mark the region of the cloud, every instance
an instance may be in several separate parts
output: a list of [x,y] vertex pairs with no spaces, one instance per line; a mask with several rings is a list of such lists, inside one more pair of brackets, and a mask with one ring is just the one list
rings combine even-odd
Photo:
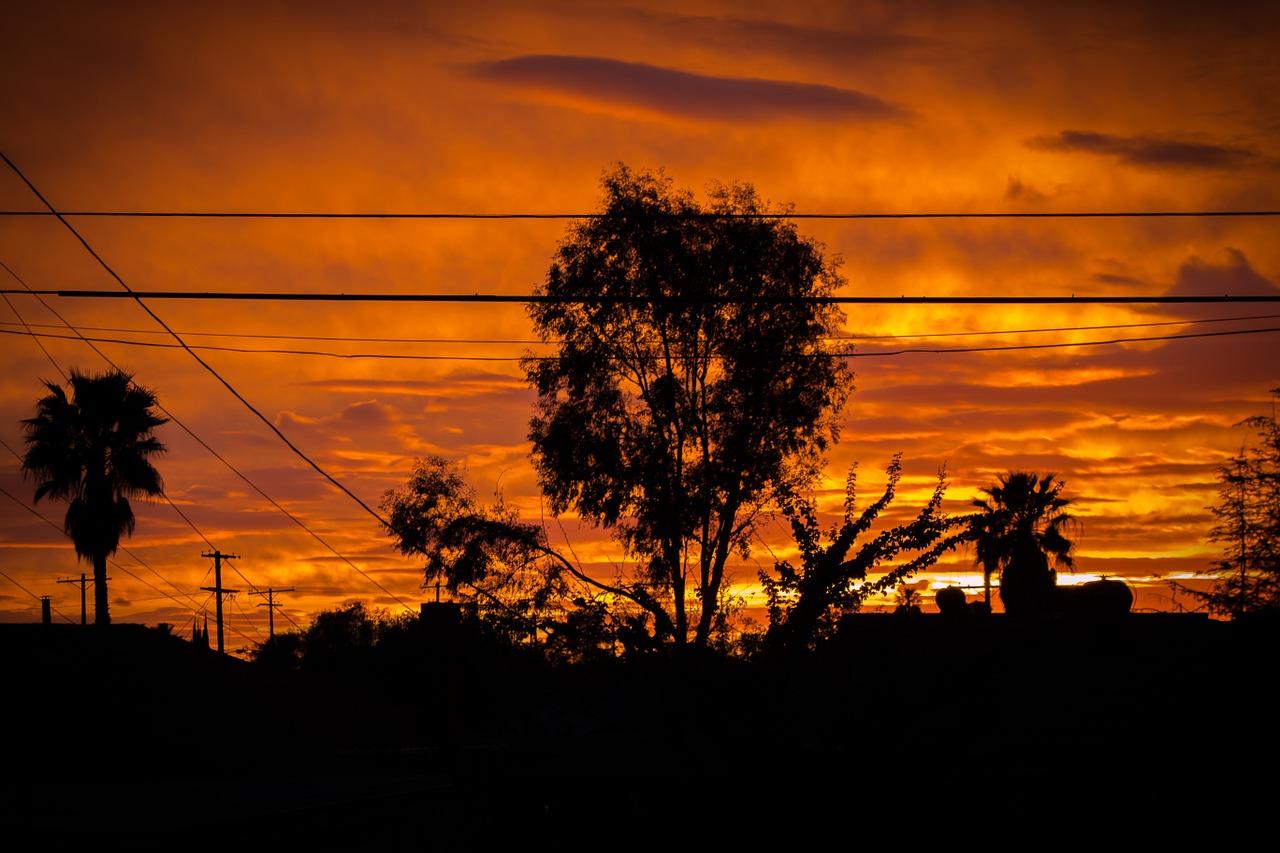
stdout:
[[[1227,249],[1225,264],[1211,264],[1196,256],[1188,259],[1180,268],[1175,282],[1164,295],[1172,297],[1229,296],[1239,298],[1261,297],[1271,300],[1280,298],[1280,286],[1254,270],[1243,253],[1236,249]],[[1272,305],[1246,302],[1242,304],[1225,303],[1219,304],[1191,304],[1168,306],[1167,313],[1200,318],[1218,318],[1239,316],[1243,314],[1275,314]]]
[[716,77],[645,64],[600,58],[550,55],[531,55],[471,65],[473,76],[490,82],[566,100],[576,105],[608,110],[618,109],[684,120],[719,123],[752,124],[800,120],[832,122],[856,121],[869,122],[904,119],[909,113],[899,106],[857,91],[816,84],[752,78]]
[[853,31],[787,23],[782,21],[725,16],[671,14],[628,8],[614,13],[629,24],[638,23],[651,26],[666,43],[676,42],[719,48],[736,55],[757,55],[761,53],[795,59],[815,59],[839,64],[844,67],[857,62],[901,59],[908,56],[915,58],[936,52],[943,44],[934,39],[881,30]]
[[1027,147],[1037,150],[1072,153],[1079,152],[1114,157],[1124,164],[1143,169],[1158,170],[1233,170],[1246,168],[1260,164],[1264,159],[1258,152],[1242,148],[1154,135],[1120,136],[1095,132],[1067,130],[1055,136],[1039,136],[1023,141]]
[[1010,174],[1007,181],[1005,196],[1006,200],[1022,200],[1034,202],[1045,201],[1049,196],[1028,183],[1024,183],[1019,177]]
[[1147,283],[1135,277],[1106,273],[1094,273],[1091,277],[1092,280],[1104,284],[1133,286],[1146,284]]
[[518,378],[501,374],[475,371],[455,371],[443,378],[432,380],[399,379],[395,380],[363,379],[330,379],[309,381],[300,384],[317,392],[362,394],[371,393],[387,395],[435,398],[520,393],[531,393],[526,382]]

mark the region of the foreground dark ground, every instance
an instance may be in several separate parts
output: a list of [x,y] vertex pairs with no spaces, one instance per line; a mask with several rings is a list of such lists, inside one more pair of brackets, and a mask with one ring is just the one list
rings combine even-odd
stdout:
[[1278,758],[1273,710],[1279,633],[1275,624],[1222,623],[1181,616],[1134,615],[1109,624],[1015,623],[998,616],[967,624],[870,614],[851,621],[823,652],[798,659],[748,664],[711,658],[552,669],[474,648],[430,644],[322,677],[270,672],[138,626],[0,625],[9,778],[18,790],[3,801],[8,833],[27,825],[48,841],[108,841],[114,846],[174,848],[212,834],[221,842],[360,849],[386,843],[414,850],[487,848],[506,841],[540,849],[683,849],[705,841],[784,839],[808,849],[820,838],[981,836],[1029,841],[1099,833],[1133,840],[1202,837],[1220,842],[1272,836]]

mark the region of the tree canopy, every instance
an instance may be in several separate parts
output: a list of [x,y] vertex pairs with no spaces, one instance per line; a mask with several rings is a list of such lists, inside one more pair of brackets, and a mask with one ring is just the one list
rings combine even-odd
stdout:
[[1219,499],[1210,509],[1216,519],[1208,538],[1223,545],[1225,554],[1213,567],[1219,578],[1208,593],[1192,592],[1205,603],[1210,611],[1222,615],[1240,616],[1247,613],[1280,610],[1280,428],[1275,417],[1274,404],[1280,401],[1280,388],[1272,390],[1273,414],[1250,417],[1238,424],[1249,429],[1239,454],[1230,458],[1216,469]]
[[78,556],[94,566],[95,623],[104,624],[110,622],[107,590],[106,559],[117,551],[121,536],[133,533],[136,520],[129,500],[163,495],[163,482],[151,460],[166,450],[153,431],[168,420],[156,414],[157,397],[154,391],[135,384],[131,374],[117,370],[91,376],[72,369],[69,380],[70,394],[58,383],[45,382],[48,393],[38,401],[35,417],[23,420],[26,448],[22,468],[24,476],[36,480],[35,501],[48,497],[69,501],[64,526]]
[[442,583],[455,600],[471,604],[489,631],[516,645],[541,639],[545,653],[561,660],[590,659],[612,644],[613,629],[623,621],[623,613],[606,608],[604,601],[625,598],[620,590],[583,572],[577,565],[549,545],[543,527],[522,521],[498,492],[490,503],[481,500],[466,480],[463,465],[440,457],[417,458],[405,488],[385,492],[381,505],[387,514],[388,532],[402,554],[422,556],[425,584]]
[[[799,552],[799,565],[783,560],[776,561],[772,573],[760,571],[760,578],[768,599],[769,627],[764,646],[770,650],[801,650],[834,633],[838,616],[858,611],[868,597],[898,586],[917,573],[927,569],[970,537],[969,519],[947,516],[941,508],[948,481],[941,471],[931,498],[911,522],[878,530],[868,541],[858,544],[858,538],[869,532],[894,500],[902,474],[901,457],[896,455],[886,470],[887,481],[882,495],[859,512],[856,506],[857,468],[852,466],[847,477],[843,519],[823,534],[814,502],[794,496],[783,502],[783,514],[788,518]],[[902,603],[909,606],[919,603],[910,595],[902,593]],[[868,578],[873,572],[881,575],[873,581]]]
[[522,365],[538,397],[529,432],[534,466],[554,514],[574,513],[588,522],[610,529],[639,565],[634,573],[613,586],[651,618],[655,641],[705,645],[720,623],[729,556],[747,552],[758,512],[777,496],[802,489],[818,475],[828,445],[839,437],[838,416],[852,388],[852,373],[828,344],[843,318],[828,298],[842,283],[835,260],[745,184],[711,184],[704,204],[659,172],[638,172],[620,164],[603,175],[600,213],[572,224],[529,311],[538,335],[557,349],[554,358],[528,356]]

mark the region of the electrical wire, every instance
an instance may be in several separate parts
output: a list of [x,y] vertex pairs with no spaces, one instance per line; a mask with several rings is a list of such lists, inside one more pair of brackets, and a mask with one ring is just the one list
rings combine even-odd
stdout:
[[[150,588],[158,594],[189,610],[195,611],[195,606],[178,598],[171,594],[158,588],[146,580],[131,572],[117,561],[108,558],[107,562],[116,569],[127,574]],[[61,533],[65,532],[58,525],[38,511],[28,505],[2,487],[0,487],[0,493],[6,496],[48,525]],[[166,583],[173,587],[179,594],[191,599],[195,599],[192,595],[183,592],[176,586],[159,574],[136,555],[126,548],[120,547],[123,551]]]
[[[157,403],[157,407],[176,424],[265,500],[319,543],[324,548],[379,589],[387,594],[407,609],[412,609],[396,596],[388,591],[345,556],[339,552],[322,537],[310,528],[300,519],[287,510],[250,479],[179,420]],[[197,529],[196,532],[210,548],[217,548]],[[118,370],[115,364],[101,352],[94,348],[106,361]],[[186,516],[179,511],[180,515],[190,523]]]
[[[251,350],[190,346],[141,300],[145,298],[201,298],[188,295],[169,295],[133,291],[90,246],[65,218],[74,216],[93,217],[301,219],[595,219],[606,214],[522,213],[358,213],[184,212],[56,211],[6,156],[0,155],[49,209],[45,211],[0,211],[1,216],[54,216],[65,225],[91,255],[127,292],[118,296],[132,298],[178,342],[167,346],[185,349],[255,415],[270,427],[290,449],[387,527],[383,518],[303,453],[207,363],[200,359],[193,349],[331,356],[349,358],[382,358],[405,357],[382,354],[345,354],[302,351]],[[1144,217],[1270,217],[1280,215],[1280,210],[1233,211],[1087,211],[1048,213],[797,213],[790,211],[760,214],[693,214],[692,218],[795,219],[1032,219]],[[844,355],[851,357],[888,356],[919,352],[957,353],[1104,345],[1148,341],[1160,341],[1280,331],[1272,328],[1069,343],[1028,344],[927,350],[905,349],[892,352]],[[962,303],[1043,304],[1050,302],[1086,303],[1096,301],[1109,303],[1279,301],[1280,297],[1191,297],[1179,298],[1115,297],[1034,298],[1006,298],[978,297],[955,300]],[[420,297],[425,301],[532,301],[526,297]],[[875,302],[900,303],[920,301],[935,304],[954,304],[952,300],[905,296],[898,299],[870,299]],[[368,299],[368,297],[340,295],[310,297],[329,300]],[[243,298],[300,298],[295,294],[281,295],[250,295]],[[856,297],[837,301],[866,302],[870,298]],[[27,328],[26,333],[39,343],[40,335]],[[56,295],[90,295],[82,292],[60,292]],[[404,301],[396,296],[388,295],[378,299]],[[225,298],[229,296],[204,294],[203,298]],[[416,358],[451,358],[447,356],[416,356]],[[140,346],[143,342],[112,341]],[[501,360],[475,357],[467,360]]]
[[[64,382],[68,380],[68,376],[44,346],[40,340],[36,339],[37,345],[61,376]],[[27,324],[25,320],[14,305],[7,294],[3,296],[5,302],[27,331],[32,331],[31,326]],[[20,277],[1,261],[0,266],[28,290],[31,290]]]
[[[653,303],[675,306],[692,305],[1056,305],[1119,305],[1280,303],[1280,295],[1138,295],[1118,296],[1078,295],[1058,296],[847,296],[778,297],[758,296],[708,297],[660,297],[639,295],[575,297],[571,298],[541,294],[417,293],[316,293],[233,291],[125,291],[51,289],[47,290],[0,290],[0,294],[30,294],[75,299],[133,299],[162,325],[162,321],[142,303],[143,299],[170,300],[316,302],[379,302],[402,303],[647,305]],[[163,326],[175,339],[185,347],[182,337]],[[215,376],[213,369],[201,362]]]
[[[286,517],[292,521],[336,557],[407,609],[412,609],[393,594],[388,591],[311,529],[305,523],[288,511],[197,435],[178,418],[157,402],[157,408],[233,473]],[[37,296],[42,305],[72,331],[108,364],[117,371],[121,371],[120,367],[75,328],[58,312]],[[165,499],[209,547],[216,550],[213,544],[165,494]],[[21,456],[9,448],[11,452],[21,460]],[[55,363],[55,367],[61,372],[61,368]]]
[[[17,580],[2,570],[0,570],[0,577],[3,577],[23,592],[43,605],[44,598],[30,591]],[[50,603],[50,611],[71,624],[76,624],[75,620]]]
[[[177,349],[194,349],[245,354],[302,356],[357,360],[450,361],[495,362],[558,361],[560,356],[485,356],[394,353],[344,353],[329,351],[230,347],[211,345],[179,345],[152,341],[132,341],[124,339],[85,337],[86,341],[150,348]],[[844,351],[817,353],[813,355],[832,355],[852,359],[895,356],[924,353],[935,354],[958,354],[1083,347],[1245,335],[1280,331],[1280,327],[1116,338],[1106,340],[936,348],[913,347],[881,352],[860,352]],[[68,340],[79,339],[68,336],[0,329],[1,334]]]
[[215,211],[50,211],[35,210],[0,210],[0,216],[169,219],[370,220],[593,220],[613,217],[643,219],[704,220],[940,220],[1178,218],[1227,218],[1280,216],[1280,210],[1258,209],[1254,210],[1140,211],[982,212],[830,212],[806,213],[784,210],[742,213],[700,212],[644,212],[621,215],[613,213],[517,212],[357,212]]
[[[239,577],[250,587],[250,595],[264,595],[261,589],[252,583],[239,569],[231,559],[224,559],[224,563]],[[282,608],[281,612],[284,617],[296,628],[300,627]],[[261,637],[261,628],[255,624],[255,630]],[[253,624],[251,619],[246,614],[246,618]]]
[[[193,597],[149,565],[125,546],[121,545],[120,549],[154,574],[157,578],[171,587],[179,594],[189,598]],[[64,529],[60,528],[32,507],[22,504],[28,510],[51,526],[65,533]],[[24,459],[17,451],[4,440],[0,438],[0,446],[2,446],[21,463]],[[195,532],[203,538],[203,534],[191,524],[190,520],[179,510],[179,515],[191,526]],[[14,502],[23,503],[10,495]],[[170,506],[177,509],[170,500]]]
[[[238,400],[284,442],[294,453],[335,486],[353,500],[385,528],[392,529],[390,524],[377,512],[304,453],[285,436],[282,431],[270,421],[209,364],[202,359],[153,311],[142,300],[88,243],[82,235],[56,209],[6,155],[0,150],[0,157],[58,221],[63,224],[84,248],[98,263],[145,312],[173,337],[178,344]],[[407,610],[414,610],[409,605],[366,573],[356,569],[371,583]]]
[[[1267,314],[1220,318],[1204,318],[1117,324],[1096,324],[1092,325],[913,334],[887,334],[881,335],[857,333],[826,337],[823,341],[904,340],[964,337],[990,337],[1002,335],[1030,334],[1192,325],[1212,323],[1239,322],[1280,318],[1280,314]],[[351,343],[430,344],[505,345],[559,345],[560,342],[528,338],[487,339],[483,338],[409,338],[267,334],[243,332],[209,332],[188,330],[179,332],[186,338],[199,337],[256,340],[291,340]],[[166,333],[156,330],[78,325],[78,332],[89,331],[158,336]],[[63,329],[66,325],[33,323],[12,323],[0,321],[0,326],[21,326],[28,331],[35,329]],[[1,261],[0,268],[9,269]]]
[[1137,337],[1092,341],[1043,343],[1039,344],[1020,344],[930,349],[926,348],[907,348],[883,352],[865,353],[840,353],[843,358],[864,358],[897,356],[909,354],[958,354],[1085,347],[1127,344],[1131,343],[1156,342],[1280,332],[1280,327],[1258,329],[1230,330],[1210,332]]

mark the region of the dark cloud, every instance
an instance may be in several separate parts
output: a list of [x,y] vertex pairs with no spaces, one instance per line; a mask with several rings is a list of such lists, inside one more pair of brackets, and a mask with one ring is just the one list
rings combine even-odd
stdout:
[[614,13],[629,23],[637,23],[651,27],[664,42],[687,43],[716,48],[739,55],[743,53],[776,55],[793,60],[814,60],[837,63],[844,68],[853,63],[909,58],[917,60],[935,53],[943,44],[937,40],[887,31],[850,31],[785,23],[780,21],[724,16],[666,14],[631,8]]
[[1152,135],[1122,136],[1086,131],[1066,130],[1055,136],[1039,136],[1024,141],[1032,149],[1072,153],[1079,152],[1113,157],[1125,164],[1139,168],[1155,170],[1232,170],[1246,168],[1260,164],[1264,159],[1258,152],[1236,147]]
[[379,428],[391,425],[394,421],[393,410],[390,406],[373,401],[367,401],[354,404],[344,409],[340,416],[341,420],[345,423],[362,427],[370,427]]
[[681,119],[723,123],[763,123],[792,120],[843,121],[881,121],[907,118],[908,112],[879,98],[852,90],[814,84],[751,78],[715,77],[644,64],[591,57],[533,55],[471,65],[475,77],[514,88],[553,93],[596,104],[602,107],[622,106]]
[[1103,284],[1118,285],[1145,285],[1146,282],[1130,276],[1119,275],[1107,273],[1096,273],[1091,276],[1092,280],[1096,281]]
[[[1183,303],[1155,305],[1146,313],[1159,323],[1172,319],[1222,321],[1193,325],[1116,331],[1114,338],[1173,335],[1211,335],[1128,346],[1099,346],[1080,351],[1082,357],[1105,377],[1088,385],[1089,405],[1096,410],[1137,415],[1192,416],[1200,420],[1238,419],[1241,407],[1275,385],[1278,332],[1263,331],[1280,325],[1272,316],[1280,312],[1274,303]],[[1175,280],[1161,295],[1180,297],[1191,296],[1280,297],[1280,285],[1255,271],[1241,252],[1230,251],[1223,263],[1212,263],[1193,257],[1183,263]],[[1041,404],[1032,396],[1025,401],[1028,407]]]
[[[1280,286],[1254,270],[1242,252],[1232,249],[1227,252],[1226,264],[1208,263],[1197,257],[1192,257],[1181,266],[1176,280],[1165,295],[1172,297],[1212,296],[1229,296],[1239,298],[1262,297],[1269,299],[1280,299]],[[1274,303],[1245,303],[1204,304],[1184,304],[1167,306],[1168,313],[1199,318],[1220,318],[1254,314],[1275,314],[1277,307]]]
[[1030,184],[1024,182],[1018,177],[1010,175],[1007,181],[1005,196],[1006,200],[1020,200],[1038,202],[1046,200],[1048,196]]

